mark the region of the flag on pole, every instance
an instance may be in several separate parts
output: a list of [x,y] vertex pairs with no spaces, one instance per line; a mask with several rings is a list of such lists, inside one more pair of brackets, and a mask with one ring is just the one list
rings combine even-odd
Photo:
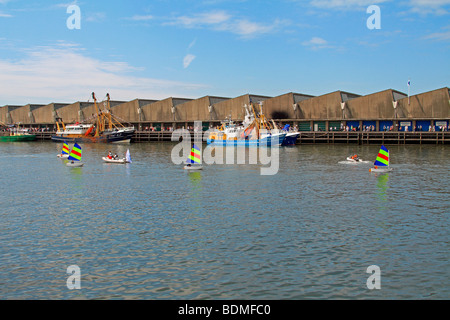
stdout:
[[408,104],[410,104],[410,88],[411,82],[409,78],[407,85],[408,83]]

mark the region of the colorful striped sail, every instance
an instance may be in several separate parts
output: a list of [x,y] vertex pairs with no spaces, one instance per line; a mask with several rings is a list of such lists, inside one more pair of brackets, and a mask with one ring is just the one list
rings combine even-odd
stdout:
[[389,152],[387,148],[383,146],[381,146],[379,153],[375,161],[374,165],[384,167],[389,166]]
[[61,154],[62,152],[62,155],[69,155],[70,151],[69,147],[67,143],[67,142],[64,141],[62,150]]
[[201,164],[201,152],[199,148],[194,144],[191,150],[191,153],[186,163],[191,164],[192,164],[196,163]]
[[68,160],[73,161],[81,161],[82,151],[80,146],[76,143],[75,144],[70,153]]

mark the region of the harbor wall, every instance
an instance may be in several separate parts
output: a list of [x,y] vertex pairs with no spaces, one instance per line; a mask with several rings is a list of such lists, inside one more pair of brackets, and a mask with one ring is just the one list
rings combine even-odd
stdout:
[[135,99],[135,100],[118,104],[111,107],[113,114],[122,121],[133,122],[139,122],[148,120],[145,113],[142,108],[147,105],[157,102],[157,100],[149,100]]
[[441,119],[450,118],[450,88],[442,88],[436,90],[412,96],[408,100],[408,96],[400,100],[399,99],[398,108],[402,110],[402,118],[413,119]]
[[257,105],[262,101],[269,99],[270,97],[258,95],[245,94],[241,96],[234,98],[218,102],[213,106],[215,111],[216,119],[224,120],[231,117],[231,119],[236,120],[243,120],[245,117],[245,112],[244,105],[250,105],[250,103]]
[[219,103],[230,100],[230,98],[209,96],[207,96],[197,99],[181,104],[177,109],[181,114],[181,118],[189,121],[195,121],[195,120],[208,122],[214,120],[220,120],[225,119],[221,117],[221,116]]
[[302,111],[300,106],[303,102],[315,97],[311,95],[290,92],[286,94],[264,100],[263,105],[263,111],[266,117],[273,119],[299,119],[302,115]]
[[[292,92],[274,97],[260,95],[246,94],[234,98],[210,96],[206,96],[196,99],[170,97],[163,100],[137,99],[130,101],[110,101],[112,112],[121,121],[138,125],[172,126],[181,127],[199,121],[216,124],[228,118],[235,120],[243,120],[245,115],[244,106],[252,103],[258,112],[260,101],[266,118],[302,125],[305,132],[313,129],[317,124],[319,131],[345,126],[347,122],[357,127],[377,122],[377,130],[404,120],[411,120],[411,127],[426,120],[430,127],[437,122],[448,121],[450,117],[450,89],[446,87],[408,97],[405,93],[391,89],[362,96],[357,94],[343,91],[337,91],[317,96]],[[77,102],[73,103],[52,103],[48,105],[29,104],[24,106],[8,105],[0,108],[0,121],[10,125],[19,123],[31,126],[44,126],[54,124],[57,117],[62,118],[66,124],[87,121],[97,113],[93,102]],[[99,110],[107,109],[103,101],[96,103]]]
[[394,106],[394,102],[407,96],[406,94],[390,89],[384,91],[356,98],[346,102],[346,111],[348,119],[391,119],[396,117]]
[[157,101],[143,106],[141,109],[143,113],[143,117],[149,122],[166,122],[170,123],[174,121],[179,121],[183,120],[184,113],[176,106],[190,101],[193,99],[177,98],[171,97],[163,100]]

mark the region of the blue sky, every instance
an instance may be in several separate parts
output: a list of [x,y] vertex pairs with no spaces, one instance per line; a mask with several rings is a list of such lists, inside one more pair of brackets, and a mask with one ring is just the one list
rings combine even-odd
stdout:
[[[407,81],[411,78],[411,95],[449,86],[450,56],[450,0],[287,0],[275,1],[217,0],[191,1],[138,0],[130,1],[49,1],[0,0],[0,105],[87,101],[94,90],[99,98],[110,92],[112,100],[163,99],[168,97],[199,98],[207,95],[233,98],[247,93],[261,95],[276,96],[291,92],[320,95],[339,90],[365,95],[391,88],[407,93]],[[70,5],[77,5],[81,12],[80,29],[69,29],[66,22],[73,14],[66,11]],[[374,11],[367,12],[369,5],[377,5],[380,9],[381,29],[369,29],[366,24]]]

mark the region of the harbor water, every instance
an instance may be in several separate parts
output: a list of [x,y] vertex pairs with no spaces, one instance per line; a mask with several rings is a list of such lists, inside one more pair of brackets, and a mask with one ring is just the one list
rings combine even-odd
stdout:
[[[82,160],[85,164],[83,168],[68,168],[57,156],[63,145],[50,142],[0,143],[1,192],[0,197],[0,299],[78,299],[219,300],[387,299],[450,299],[449,236],[450,148],[439,145],[388,145],[393,171],[385,174],[369,173],[380,146],[336,145],[303,145],[279,148],[279,171],[273,175],[261,175],[262,164],[205,164],[202,171],[186,172],[181,165],[175,165],[170,157],[175,143],[148,143],[127,145],[84,144]],[[102,163],[101,158],[111,151],[122,156],[129,148],[133,163],[124,165]],[[79,289],[69,290],[68,266],[78,266],[80,273]],[[367,282],[372,273],[366,272],[370,266],[378,266],[380,288],[370,289]],[[371,162],[355,165],[340,163],[354,153]]]

